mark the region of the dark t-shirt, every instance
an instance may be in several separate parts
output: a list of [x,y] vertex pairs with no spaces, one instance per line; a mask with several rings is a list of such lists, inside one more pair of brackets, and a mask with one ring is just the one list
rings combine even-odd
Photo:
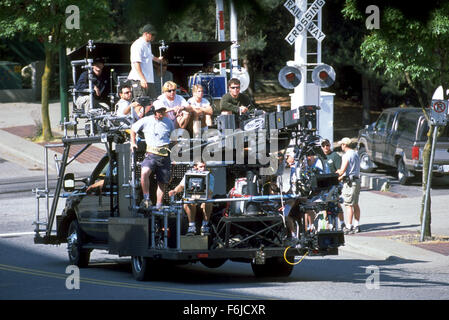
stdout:
[[[107,78],[103,76],[103,74],[98,77],[95,73],[92,73],[93,77],[93,85],[97,86],[100,90],[100,94],[99,98],[95,93],[94,97],[102,101],[107,101],[108,89],[108,80]],[[88,72],[89,71],[84,71],[80,76],[75,87],[76,90],[79,91],[89,89]],[[77,95],[78,96],[84,95],[88,95],[88,93],[79,92]]]
[[338,153],[333,151],[331,154],[327,155],[327,163],[329,167],[331,173],[335,173],[335,171],[339,169],[341,166],[342,161],[341,157]]
[[223,111],[230,111],[234,114],[239,114],[239,107],[242,106],[248,107],[251,110],[252,106],[250,99],[246,94],[240,93],[237,98],[233,98],[229,93],[226,93],[222,98],[220,104],[220,112]]

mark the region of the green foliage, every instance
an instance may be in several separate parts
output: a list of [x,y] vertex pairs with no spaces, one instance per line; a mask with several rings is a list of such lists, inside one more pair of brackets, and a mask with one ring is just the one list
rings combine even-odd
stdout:
[[[428,19],[418,19],[413,16],[404,14],[405,10],[401,8],[387,6],[381,7],[381,29],[371,31],[365,38],[360,48],[363,59],[368,62],[373,69],[386,75],[392,80],[408,84],[416,93],[422,105],[428,103],[434,90],[441,84],[445,88],[449,88],[448,65],[448,54],[446,49],[449,42],[449,4],[445,3],[439,7],[428,11]],[[348,0],[343,11],[346,17],[353,19],[359,19],[363,18],[358,10],[357,1],[353,0]]]
[[[0,37],[9,38],[19,35],[23,39],[33,40],[38,39],[42,42],[46,42],[52,49],[61,43],[65,43],[69,46],[77,46],[89,39],[106,38],[110,35],[107,32],[110,21],[109,12],[109,1],[105,0],[95,1],[79,0],[75,1],[69,0],[20,0],[16,1],[2,0],[0,3]],[[80,29],[66,29],[65,23],[68,16],[65,11],[69,5],[77,5],[80,11]]]

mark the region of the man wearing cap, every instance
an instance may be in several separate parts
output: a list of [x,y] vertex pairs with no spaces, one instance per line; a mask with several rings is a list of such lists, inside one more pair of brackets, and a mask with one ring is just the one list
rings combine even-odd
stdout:
[[[336,172],[339,176],[339,180],[343,180],[344,184],[343,185],[342,195],[344,200],[344,204],[347,209],[348,221],[348,225],[344,233],[356,233],[360,232],[359,222],[360,220],[360,208],[358,204],[361,184],[360,181],[360,160],[357,152],[350,147],[352,142],[350,138],[344,137],[339,143],[344,154],[342,158],[342,163],[340,168]],[[354,226],[353,223],[353,217],[354,219]]]
[[162,57],[153,57],[151,46],[151,41],[156,32],[155,28],[150,23],[141,28],[140,32],[141,36],[131,45],[131,52],[130,56],[131,64],[131,70],[127,78],[132,81],[133,96],[136,98],[142,96],[148,96],[154,99],[158,96],[154,84],[154,80],[153,61],[161,64]]
[[131,151],[137,148],[136,139],[136,135],[138,131],[142,130],[144,134],[146,143],[146,151],[145,158],[141,164],[141,185],[144,197],[141,204],[144,209],[149,208],[151,204],[149,192],[150,188],[149,181],[149,177],[152,172],[156,173],[156,178],[158,186],[156,198],[157,200],[156,207],[161,208],[165,188],[169,181],[170,177],[171,161],[169,151],[170,136],[174,128],[173,122],[165,116],[166,107],[158,100],[153,103],[154,109],[154,115],[148,116],[141,119],[136,122],[131,126],[130,137],[130,141]]

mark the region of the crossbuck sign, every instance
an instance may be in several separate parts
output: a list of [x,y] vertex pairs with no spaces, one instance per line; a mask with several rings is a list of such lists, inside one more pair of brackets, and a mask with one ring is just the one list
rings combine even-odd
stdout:
[[294,17],[298,19],[299,23],[295,25],[285,39],[291,46],[304,29],[307,29],[310,33],[317,41],[321,42],[325,38],[325,34],[320,30],[312,20],[323,6],[324,6],[325,2],[324,0],[315,0],[311,6],[307,10],[304,14],[302,12],[295,3],[295,0],[287,0],[284,5]]

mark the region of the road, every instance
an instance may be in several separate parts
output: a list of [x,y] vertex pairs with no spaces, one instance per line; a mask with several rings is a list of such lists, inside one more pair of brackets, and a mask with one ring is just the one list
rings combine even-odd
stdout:
[[[10,299],[49,300],[59,299],[68,300],[93,300],[97,299],[116,300],[183,300],[175,307],[199,306],[202,300],[224,300],[228,301],[261,300],[262,305],[267,300],[337,300],[368,299],[401,300],[426,299],[449,300],[449,274],[446,266],[437,265],[433,266],[414,260],[405,260],[395,257],[382,260],[343,248],[338,256],[322,257],[307,257],[295,267],[291,277],[284,279],[255,279],[249,264],[228,261],[221,268],[209,269],[200,264],[192,264],[173,267],[162,273],[157,281],[145,282],[138,282],[133,279],[128,257],[119,258],[104,251],[94,251],[88,268],[80,269],[79,287],[74,286],[73,270],[67,270],[68,262],[65,244],[60,246],[34,244],[33,240],[36,200],[30,191],[36,178],[28,176],[15,181],[24,187],[8,193],[3,182],[0,197],[0,300]],[[397,187],[408,188],[409,192],[419,192],[420,186]]]

